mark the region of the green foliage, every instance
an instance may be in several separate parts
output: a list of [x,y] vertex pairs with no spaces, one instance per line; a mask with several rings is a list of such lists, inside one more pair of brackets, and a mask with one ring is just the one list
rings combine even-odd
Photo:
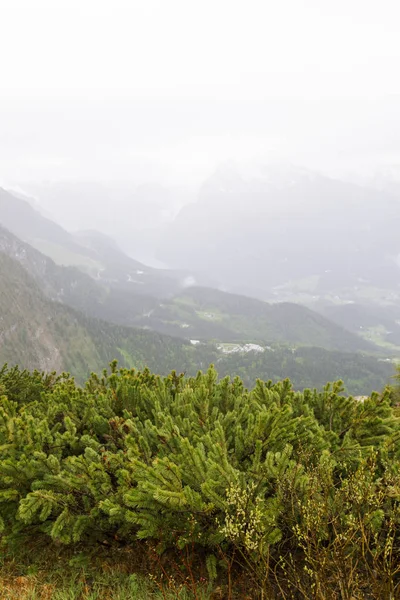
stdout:
[[81,388],[67,375],[58,378],[4,368],[0,372],[0,514],[4,539],[10,541],[43,536],[63,544],[91,547],[108,539],[132,546],[145,539],[155,545],[158,552],[195,552],[205,565],[210,581],[215,581],[222,564],[239,562],[262,590],[271,585],[319,591],[321,599],[325,584],[340,589],[337,565],[347,574],[348,587],[367,576],[371,589],[381,583],[391,593],[399,581],[396,569],[400,556],[399,518],[400,484],[398,461],[400,454],[400,425],[392,410],[390,393],[374,394],[363,402],[343,395],[341,382],[316,390],[295,391],[288,379],[277,383],[257,381],[252,390],[246,389],[239,378],[219,380],[214,367],[191,378],[172,372],[164,378],[145,370],[118,369],[115,360],[101,376],[93,374]]

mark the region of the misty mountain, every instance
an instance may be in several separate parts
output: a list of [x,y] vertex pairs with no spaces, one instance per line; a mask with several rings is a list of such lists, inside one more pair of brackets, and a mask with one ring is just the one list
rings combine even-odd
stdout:
[[83,254],[81,257],[81,249],[70,234],[58,224],[44,216],[25,199],[19,196],[12,194],[1,188],[0,189],[0,223],[23,240],[28,242],[32,245],[37,246],[40,251],[45,247],[52,252],[55,259],[57,258],[57,250],[59,255],[64,251],[66,264],[68,255],[71,260],[81,261],[81,264],[95,264],[95,258],[93,253],[88,253],[85,260]]
[[[375,352],[379,349],[371,343],[335,324],[319,314],[301,306],[289,303],[269,304],[253,299],[206,288],[190,287],[170,299],[159,300],[153,296],[141,294],[121,287],[106,286],[103,281],[97,281],[74,267],[62,267],[6,230],[0,227],[0,251],[19,262],[34,279],[48,298],[76,309],[86,315],[106,320],[116,324],[140,327],[185,339],[214,340],[222,342],[245,342],[284,343],[303,346],[317,346],[333,350]],[[82,234],[84,238],[108,247],[109,241],[107,237],[89,234]],[[110,253],[119,251],[111,244]]]
[[35,281],[44,295],[50,300],[64,304],[80,311],[86,315],[129,325],[133,324],[137,317],[158,305],[158,301],[152,296],[148,296],[108,285],[102,280],[95,280],[87,274],[72,266],[67,267],[57,264],[50,258],[28,244],[23,242],[12,233],[0,226],[0,251],[18,262]]
[[0,224],[41,252],[54,260],[57,264],[65,266],[75,266],[95,279],[109,286],[123,289],[140,294],[165,297],[179,290],[187,277],[187,273],[152,268],[127,256],[112,239],[103,234],[94,231],[72,234],[50,219],[44,216],[27,201],[11,194],[0,188]]
[[368,171],[354,172],[347,173],[347,180],[356,182],[361,185],[391,194],[400,202],[400,164],[396,163],[389,164],[391,163],[368,169]]
[[113,288],[140,295],[141,294],[163,298],[172,295],[185,286],[187,281],[194,279],[188,272],[173,270],[153,268],[133,259],[122,251],[116,241],[104,234],[96,231],[87,230],[74,233],[73,237],[81,247],[90,252],[95,254],[101,266],[94,275],[95,280],[106,284]]
[[116,357],[122,365],[139,368],[147,365],[159,372],[167,372],[175,368],[187,368],[196,351],[189,343],[152,332],[112,325],[104,321],[86,317],[81,313],[57,302],[52,302],[45,297],[37,284],[17,261],[0,252],[0,363],[18,364],[24,368],[48,371],[58,371],[67,370],[82,380],[92,371],[100,369]]
[[226,290],[262,298],[289,298],[295,289],[314,295],[357,295],[357,288],[376,287],[400,291],[399,240],[400,213],[398,201],[392,196],[383,192],[332,179],[303,169],[278,167],[263,167],[244,169],[231,162],[223,165],[203,184],[196,202],[183,207],[160,244],[159,255],[170,267],[207,271]]
[[339,325],[354,333],[361,335],[364,339],[372,341],[388,349],[392,348],[400,350],[400,309],[399,305],[387,306],[382,306],[375,304],[364,305],[353,303],[355,304],[337,305],[325,305],[320,308],[321,313],[329,319]]
[[153,265],[155,252],[159,238],[182,206],[195,197],[191,187],[182,185],[167,186],[159,184],[150,178],[147,183],[142,174],[137,171],[134,175],[139,180],[135,182],[112,182],[80,181],[76,182],[66,181],[56,181],[45,183],[25,183],[23,188],[35,196],[43,208],[52,213],[55,219],[70,231],[85,229],[97,229],[111,235],[118,240],[119,246],[131,256],[138,257],[140,261]]

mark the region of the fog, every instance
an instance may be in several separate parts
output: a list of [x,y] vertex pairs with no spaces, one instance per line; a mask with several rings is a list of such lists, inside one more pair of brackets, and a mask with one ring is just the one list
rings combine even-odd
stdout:
[[106,181],[117,180],[144,182],[150,180],[175,184],[198,182],[208,175],[219,161],[229,159],[287,160],[323,170],[361,168],[398,160],[400,135],[398,70],[400,57],[400,9],[396,1],[341,0],[332,2],[284,0],[280,2],[212,0],[198,2],[183,0],[143,0],[125,1],[1,0],[0,155],[2,181],[12,183],[61,179]]
[[[289,256],[312,221],[309,235],[324,242],[324,212],[338,228],[350,205],[348,233],[354,239],[373,225],[378,205],[387,207],[386,219],[398,216],[386,194],[400,198],[400,82],[397,75],[400,64],[400,9],[396,1],[385,0],[378,5],[375,0],[298,1],[166,0],[103,1],[85,0],[0,0],[2,31],[0,39],[0,185],[18,194],[22,194],[42,212],[71,231],[93,229],[110,234],[130,256],[151,264],[202,272],[206,269],[225,290],[237,276],[238,264],[226,279],[241,232],[247,253],[240,250],[240,268],[253,274],[253,281],[242,281],[237,289],[264,296],[266,292],[258,289],[257,274],[277,252],[280,261],[296,264],[282,279],[275,272],[274,286],[296,276],[331,270],[332,257],[324,257],[307,272]],[[252,238],[256,229],[261,237],[288,236],[292,214],[298,219],[289,253],[280,245],[255,249]],[[343,187],[322,175],[372,188],[364,196],[354,187]],[[399,261],[400,248],[388,243],[383,260]],[[348,251],[359,252],[356,246],[341,253],[339,264],[346,262]],[[375,238],[386,241],[382,226]],[[219,229],[230,228],[229,236],[220,236]],[[307,257],[319,253],[311,244]],[[354,278],[361,277],[359,258]],[[371,257],[363,254],[366,265]],[[217,252],[212,268],[208,266]]]

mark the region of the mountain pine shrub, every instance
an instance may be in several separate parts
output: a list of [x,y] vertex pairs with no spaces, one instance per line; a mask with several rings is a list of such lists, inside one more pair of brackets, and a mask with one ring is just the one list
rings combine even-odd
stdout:
[[390,391],[372,395],[363,402],[344,395],[341,382],[327,385],[323,390],[295,391],[288,379],[278,383],[259,381],[248,391],[239,378],[219,380],[213,367],[191,379],[173,372],[164,378],[148,371],[118,369],[115,362],[99,376],[93,374],[82,388],[69,375],[55,376],[4,368],[0,372],[0,524],[4,543],[15,543],[47,537],[55,542],[93,548],[96,544],[117,543],[139,548],[150,542],[159,554],[190,552],[207,571],[210,582],[228,577],[230,594],[233,576],[245,575],[253,592],[269,598],[399,598],[400,424],[392,409]]

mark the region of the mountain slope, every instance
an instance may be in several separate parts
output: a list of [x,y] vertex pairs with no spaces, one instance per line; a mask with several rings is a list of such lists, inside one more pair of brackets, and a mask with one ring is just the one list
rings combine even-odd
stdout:
[[134,323],[137,316],[157,306],[158,302],[155,298],[141,294],[137,294],[133,291],[114,288],[102,281],[95,280],[75,267],[66,267],[55,264],[54,261],[18,238],[7,230],[0,226],[0,251],[19,262],[37,283],[42,292],[51,300],[57,301],[81,311],[87,315],[119,323],[130,325]]
[[371,340],[375,343],[387,348],[396,348],[399,352],[400,348],[400,309],[398,305],[392,306],[381,306],[374,304],[363,305],[354,303],[355,304],[337,305],[328,305],[320,308],[321,313],[334,322],[358,334],[364,338]]
[[379,350],[373,344],[348,331],[317,313],[299,305],[287,303],[269,304],[261,301],[208,288],[190,287],[171,299],[160,302],[155,297],[136,294],[129,290],[107,286],[102,281],[96,281],[76,268],[58,266],[50,259],[21,241],[5,229],[0,226],[0,250],[18,261],[35,280],[47,297],[83,312],[87,316],[103,319],[116,324],[146,328],[185,339],[216,340],[223,342],[246,342],[287,343],[292,345],[317,346],[332,350],[373,352]]
[[237,341],[276,343],[276,342],[299,346],[316,346],[331,350],[377,352],[376,346],[321,315],[303,306],[291,303],[269,304],[258,300],[207,288],[191,287],[169,301],[164,301],[147,316],[140,319],[142,325],[146,324],[152,328],[163,332],[202,340],[215,339],[226,342]]
[[88,318],[77,312],[59,303],[49,301],[25,270],[14,260],[0,252],[0,362],[16,363],[30,369],[37,368],[43,370],[68,370],[81,379],[93,370],[97,370],[115,357],[124,365],[137,367],[147,365],[161,372],[166,372],[174,367],[187,366],[188,360],[195,350],[191,345],[182,341],[152,332],[115,326],[103,321]]
[[74,268],[58,266],[51,260],[0,227],[0,250],[18,261],[36,281],[47,297],[79,310],[87,316],[97,317],[117,324],[147,328],[184,339],[217,340],[223,342],[277,342],[295,345],[318,346],[333,350],[374,352],[378,349],[372,344],[349,332],[320,315],[304,307],[289,303],[269,304],[253,299],[206,288],[190,287],[170,300],[163,300],[161,304],[154,297],[135,294],[124,289],[109,287]]
[[19,238],[54,260],[57,264],[65,266],[75,266],[108,286],[120,288],[140,294],[159,296],[164,297],[176,292],[181,288],[181,284],[187,274],[179,272],[151,268],[131,258],[122,252],[111,238],[97,232],[82,232],[74,235],[68,232],[55,222],[44,216],[27,201],[15,196],[0,188],[0,224],[13,233]]

